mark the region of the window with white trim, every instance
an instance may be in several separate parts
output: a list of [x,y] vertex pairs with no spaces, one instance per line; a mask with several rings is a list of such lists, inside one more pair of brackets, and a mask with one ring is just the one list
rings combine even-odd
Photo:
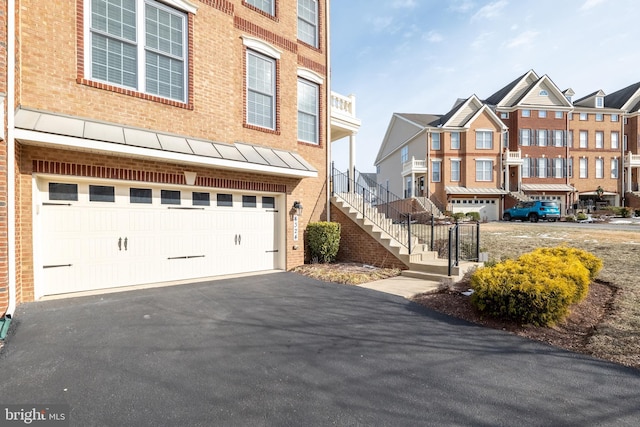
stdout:
[[564,159],[560,158],[555,158],[553,161],[554,178],[563,178],[564,176]]
[[579,148],[587,148],[588,146],[588,132],[586,131],[580,131],[580,135]]
[[616,158],[612,158],[611,161],[611,178],[616,179],[618,179],[619,175],[618,168],[618,159]]
[[92,0],[89,4],[89,17],[85,21],[89,36],[86,47],[87,78],[149,94],[186,103],[188,41],[188,21],[186,13],[152,0]]
[[440,182],[441,180],[441,161],[433,161],[431,162],[432,170],[432,182]]
[[460,149],[460,132],[451,132],[451,149],[455,149],[456,150]]
[[628,138],[626,134],[624,134],[623,137],[623,151],[628,151]]
[[595,159],[595,178],[600,179],[604,178],[604,159],[600,158],[596,158],[598,159]]
[[555,111],[555,118],[558,119],[562,119],[563,117],[563,112],[561,111]]
[[540,146],[546,146],[547,144],[547,131],[545,130],[538,130],[537,133],[537,145]]
[[457,159],[452,159],[451,162],[451,181],[454,182],[458,182],[460,181],[461,171],[461,160]]
[[508,119],[509,117],[509,113],[507,112],[501,112],[500,114],[500,118],[503,119]]
[[617,114],[611,114],[611,122],[618,122],[619,120],[619,115]]
[[580,158],[579,161],[579,178],[587,178],[588,176],[588,159],[586,158]]
[[554,146],[557,147],[562,147],[564,142],[564,131],[560,130],[555,130],[554,133]]
[[530,117],[530,110],[528,109],[525,109],[521,110],[522,117]]
[[546,178],[547,176],[547,158],[542,157],[537,159],[538,167],[538,175],[536,175],[540,178]]
[[440,134],[438,133],[433,133],[432,135],[431,133],[432,146],[432,150],[440,150]]
[[318,4],[317,0],[298,0],[298,26],[297,35],[298,39],[314,47],[318,47]]
[[493,131],[487,131],[478,130],[476,133],[476,149],[493,149]]
[[401,150],[401,164],[408,162],[408,146],[404,146]]
[[319,98],[319,89],[318,85],[303,79],[298,79],[298,140],[309,143],[316,144],[319,142],[318,136]]
[[538,113],[538,117],[541,118],[546,118],[547,116],[547,111],[545,110],[539,110]]
[[522,178],[529,178],[530,176],[530,170],[531,170],[530,166],[530,162],[531,158],[527,157],[526,156],[523,160],[522,169]]
[[571,148],[573,148],[573,130],[569,130],[567,134],[567,146]]
[[597,149],[601,149],[604,148],[604,132],[600,131],[596,131],[595,136],[595,146]]
[[530,134],[531,130],[527,129],[521,129],[520,132],[520,145],[523,146],[530,146]]
[[604,106],[604,98],[600,96],[597,96],[595,102],[596,100],[596,107],[599,108],[603,108]]
[[611,149],[619,149],[619,132],[615,131],[612,131],[611,134]]
[[476,181],[492,181],[493,164],[493,160],[476,160]]
[[268,14],[273,16],[274,14],[274,0],[245,0],[246,3],[251,5],[259,9]]
[[604,118],[603,114],[599,113],[596,113],[595,116],[595,120],[600,122],[604,120]]
[[247,50],[247,123],[253,125],[270,129],[275,129],[276,125],[276,60],[249,49]]
[[579,119],[580,121],[584,121],[588,120],[588,114],[586,113],[579,113]]

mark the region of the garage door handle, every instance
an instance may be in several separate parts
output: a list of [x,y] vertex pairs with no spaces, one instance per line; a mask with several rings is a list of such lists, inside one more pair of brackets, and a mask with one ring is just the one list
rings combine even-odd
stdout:
[[241,235],[238,235],[238,245],[242,244],[241,243]]
[[124,247],[125,251],[127,251],[128,243],[128,238],[125,237],[124,242]]
[[121,236],[118,240],[118,248],[120,252],[122,249],[122,239]]
[[234,244],[237,245],[238,243],[238,235],[236,235],[238,234],[234,235]]

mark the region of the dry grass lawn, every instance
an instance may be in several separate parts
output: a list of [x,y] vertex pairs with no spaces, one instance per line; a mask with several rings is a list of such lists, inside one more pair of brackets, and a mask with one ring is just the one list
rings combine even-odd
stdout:
[[603,260],[604,265],[598,279],[619,288],[609,313],[597,327],[587,343],[588,351],[595,356],[605,358],[629,366],[639,366],[640,359],[640,227],[636,230],[605,230],[591,224],[579,228],[551,226],[544,223],[498,223],[481,224],[481,250],[489,253],[489,259],[499,261],[506,258],[512,258],[539,247],[551,247],[564,244],[590,251]]

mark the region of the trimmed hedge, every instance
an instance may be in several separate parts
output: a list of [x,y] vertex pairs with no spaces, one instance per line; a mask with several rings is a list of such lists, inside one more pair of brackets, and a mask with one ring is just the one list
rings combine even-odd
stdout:
[[306,230],[309,255],[312,261],[316,260],[323,263],[333,262],[336,258],[339,248],[341,227],[339,223],[333,222],[314,222],[308,224]]
[[570,305],[582,301],[588,293],[589,284],[596,276],[602,267],[602,261],[588,252],[568,247],[540,248],[521,256],[516,260],[507,260],[491,266],[478,269],[472,276],[471,285],[474,290],[471,299],[472,304],[480,311],[489,315],[535,325],[551,325],[561,320],[568,314]]

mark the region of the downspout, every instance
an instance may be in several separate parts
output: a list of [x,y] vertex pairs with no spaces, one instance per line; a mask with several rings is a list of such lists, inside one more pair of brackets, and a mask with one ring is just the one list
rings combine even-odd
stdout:
[[331,111],[332,107],[331,94],[331,77],[330,54],[330,0],[326,0],[325,6],[326,44],[326,84],[327,103],[328,107],[326,113],[326,207],[326,218],[327,222],[331,222],[331,216],[330,212],[331,206],[331,177],[332,171],[331,167],[332,161],[331,148],[332,144],[331,139]]
[[626,200],[625,175],[625,148],[626,148],[624,143],[625,139],[624,130],[624,125],[625,115],[624,113],[620,115],[621,127],[621,133],[619,143],[621,147],[621,166],[620,170],[621,180],[621,195],[622,193],[621,206],[624,207]]
[[7,5],[7,110],[7,225],[8,229],[7,244],[8,291],[9,295],[8,306],[3,320],[2,329],[5,333],[16,306],[16,270],[15,265],[16,261],[15,210],[15,141],[14,137],[15,115],[15,30],[16,26],[15,19],[15,0],[8,0]]
[[427,152],[427,156],[426,163],[427,173],[426,180],[427,198],[430,199],[431,193],[431,150],[430,146],[431,142],[431,134],[430,130],[426,130],[426,137],[427,145],[426,143]]

